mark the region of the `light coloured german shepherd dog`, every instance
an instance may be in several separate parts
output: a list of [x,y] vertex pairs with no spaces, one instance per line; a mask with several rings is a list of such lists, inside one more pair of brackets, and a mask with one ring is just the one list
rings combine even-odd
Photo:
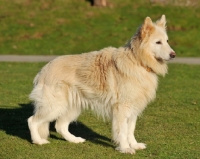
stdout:
[[150,101],[154,99],[156,95],[156,91],[158,83],[158,75],[164,76],[168,71],[166,61],[174,58],[176,54],[168,44],[168,37],[166,33],[166,19],[164,14],[161,19],[153,23],[151,19],[147,17],[144,22],[133,37],[122,47],[118,48],[109,47],[101,50],[88,53],[84,53],[80,55],[69,55],[61,56],[46,64],[36,76],[34,80],[34,87],[30,95],[30,99],[34,102],[34,115],[28,119],[28,123],[33,143],[41,145],[50,142],[47,140],[49,133],[49,123],[56,120],[55,128],[68,142],[80,143],[86,141],[83,138],[74,136],[68,131],[68,127],[71,122],[75,121],[83,110],[89,108],[104,118],[109,118],[112,122],[112,134],[113,140],[117,146],[116,150],[125,153],[135,154],[135,150],[147,148],[144,143],[138,143],[134,136],[134,132],[138,115],[140,115]]

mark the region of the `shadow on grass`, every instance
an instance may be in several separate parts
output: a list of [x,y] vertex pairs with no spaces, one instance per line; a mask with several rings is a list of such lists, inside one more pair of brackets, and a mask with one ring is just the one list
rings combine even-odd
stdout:
[[[4,131],[9,135],[16,136],[28,141],[31,142],[30,132],[29,131],[27,123],[27,119],[31,116],[33,111],[33,107],[31,103],[27,103],[29,104],[18,104],[22,107],[17,109],[12,109],[0,108],[0,130]],[[76,136],[78,136],[84,138],[89,141],[96,144],[100,144],[106,146],[112,147],[114,146],[110,143],[106,143],[111,141],[110,139],[104,136],[100,135],[92,130],[82,123],[80,122],[75,122],[69,125],[69,131]],[[50,131],[55,131],[54,124],[54,122],[50,124]],[[54,135],[49,136],[55,139],[60,139],[65,140]]]

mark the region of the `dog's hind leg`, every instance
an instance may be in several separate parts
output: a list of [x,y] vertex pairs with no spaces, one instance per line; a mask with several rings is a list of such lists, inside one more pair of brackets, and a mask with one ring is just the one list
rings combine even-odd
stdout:
[[135,126],[136,128],[137,115],[133,114],[132,115],[129,119],[128,117],[128,140],[130,147],[135,149],[136,150],[145,149],[146,147],[147,146],[143,143],[138,143],[135,138],[134,134]]
[[42,139],[47,139],[49,135],[49,122],[44,122],[44,123],[40,125],[38,129],[39,135],[40,135]]
[[[28,125],[30,130],[31,136],[33,143],[38,144],[40,145],[49,143],[49,141],[45,139],[41,138],[43,136],[40,136],[39,131],[38,129],[43,125],[44,121],[37,118],[38,117],[34,115],[34,116],[29,117],[28,121]],[[45,134],[45,138],[47,134],[48,137],[47,133],[43,133]]]
[[66,114],[64,114],[56,120],[56,126],[55,124],[56,131],[62,135],[67,141],[75,143],[80,143],[85,141],[86,140],[80,137],[77,137],[70,133],[68,129],[70,123],[76,120],[80,114],[81,112],[82,111],[75,108],[73,109],[68,110]]
[[30,130],[31,136],[33,143],[41,145],[44,144],[48,143],[50,142],[46,140],[49,134],[49,124],[52,120],[53,121],[59,117],[62,113],[64,111],[62,107],[58,107],[40,106],[39,108],[35,109],[35,114],[28,119],[28,125]]

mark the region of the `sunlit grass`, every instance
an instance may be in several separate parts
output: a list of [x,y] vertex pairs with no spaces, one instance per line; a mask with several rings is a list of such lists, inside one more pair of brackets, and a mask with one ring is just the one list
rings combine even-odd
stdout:
[[28,96],[32,88],[32,81],[36,73],[40,70],[44,63],[0,63],[0,145],[1,149],[0,154],[0,158],[14,158],[18,159],[27,158],[86,158],[134,158],[136,159],[149,158],[167,159],[172,158],[198,159],[200,155],[199,149],[200,141],[200,120],[199,116],[200,112],[200,94],[199,90],[200,80],[200,66],[191,65],[186,65],[170,64],[169,73],[165,78],[160,78],[159,87],[156,100],[148,106],[138,121],[136,131],[136,137],[139,142],[143,142],[147,144],[147,150],[137,151],[135,156],[127,154],[121,154],[115,150],[111,140],[111,122],[104,122],[93,115],[91,111],[84,112],[80,117],[77,122],[70,126],[70,131],[74,134],[86,138],[86,142],[82,144],[75,144],[65,141],[60,135],[55,132],[54,124],[51,125],[51,135],[49,140],[52,144],[40,146],[31,144],[31,140],[26,120],[32,113],[32,108]]
[[0,0],[0,54],[54,54],[70,54],[81,53],[101,49],[108,46],[118,47],[124,45],[131,37],[135,32],[139,25],[141,25],[146,16],[150,16],[155,22],[163,14],[165,14],[167,18],[168,31],[169,35],[169,41],[172,47],[177,53],[178,56],[199,56],[200,48],[199,41],[200,31],[200,23],[199,19],[200,15],[198,4],[194,7],[190,6],[164,5],[156,3],[152,3],[148,0],[143,0],[139,1],[135,0],[128,0],[124,1],[116,0],[109,0],[111,4],[109,7],[103,8],[90,6],[89,1],[72,0],[45,0],[41,1],[19,0],[8,1],[6,0]]

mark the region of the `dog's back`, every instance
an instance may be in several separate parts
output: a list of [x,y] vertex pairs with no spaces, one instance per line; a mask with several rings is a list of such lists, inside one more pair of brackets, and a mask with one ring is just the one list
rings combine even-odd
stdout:
[[[97,98],[101,97],[102,99],[98,101],[99,103],[103,100],[111,101],[109,100],[107,91],[110,91],[113,83],[110,70],[114,66],[112,66],[112,55],[116,49],[110,47],[102,50],[83,54],[79,55],[71,55],[61,56],[52,61],[45,65],[42,69],[36,76],[34,80],[34,88],[29,97],[35,104],[35,113],[39,110],[44,107],[46,109],[54,107],[80,107],[81,109],[88,108],[88,104],[94,109],[95,102]],[[96,112],[100,113],[98,109]],[[101,115],[105,114],[106,113],[101,113]]]

